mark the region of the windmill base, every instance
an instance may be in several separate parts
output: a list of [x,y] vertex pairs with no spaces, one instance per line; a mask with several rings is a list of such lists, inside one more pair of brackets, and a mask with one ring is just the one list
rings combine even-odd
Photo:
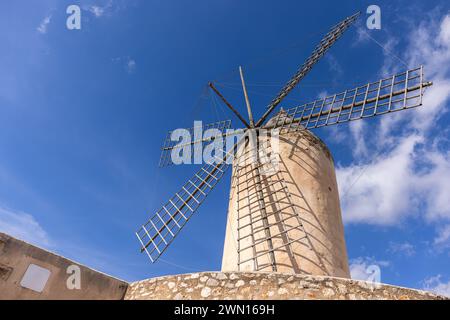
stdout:
[[131,283],[125,296],[125,300],[158,300],[162,299],[169,300],[197,300],[201,299],[212,300],[233,300],[296,299],[319,300],[323,299],[332,300],[371,300],[375,299],[400,300],[439,300],[447,298],[427,292],[382,284],[374,285],[367,282],[348,279],[322,276],[296,275],[280,273],[243,272],[243,273],[204,272],[160,277]]

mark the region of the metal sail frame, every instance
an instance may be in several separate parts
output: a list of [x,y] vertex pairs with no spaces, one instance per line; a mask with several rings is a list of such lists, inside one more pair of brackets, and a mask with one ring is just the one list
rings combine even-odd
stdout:
[[425,88],[431,86],[433,82],[424,82],[423,65],[388,77],[375,82],[368,83],[364,85],[308,103],[280,112],[265,128],[279,128],[287,132],[318,128],[385,114],[414,108],[422,105],[422,99]]
[[[211,83],[209,85],[230,110],[241,120],[245,127],[229,134],[225,130],[231,127],[229,120],[203,126],[220,130],[220,135],[195,140],[185,144],[172,144],[169,133],[163,145],[160,162],[160,166],[171,165],[170,154],[185,146],[191,147],[231,135],[246,133],[251,130],[280,128],[281,132],[289,132],[316,128],[360,119],[421,106],[424,89],[433,83],[424,81],[423,66],[410,70],[361,86],[296,107],[282,111],[264,125],[266,118],[311,69],[314,65],[359,16],[358,12],[334,26],[331,30],[321,41],[310,56],[267,107],[266,111],[256,124],[248,123],[239,113]],[[247,181],[246,186],[248,207],[254,195],[250,195],[249,190],[254,188],[258,207],[259,218],[254,220],[250,211],[250,223],[242,225],[244,217],[237,217],[238,223],[238,267],[253,260],[255,270],[262,270],[270,266],[275,272],[277,265],[273,252],[284,249],[291,252],[291,245],[296,242],[301,242],[306,238],[306,245],[311,244],[301,222],[300,212],[292,202],[285,208],[280,207],[284,200],[290,202],[291,196],[283,178],[273,179],[276,175],[261,177],[260,170],[265,164],[258,158],[250,170],[253,186]],[[226,161],[234,157],[237,147],[247,140],[241,137],[230,152],[224,153],[223,157],[216,156],[216,162],[204,166],[161,208],[135,233],[141,244],[141,252],[146,252],[152,262],[156,261],[165,251],[223,176],[229,165]],[[271,224],[268,217],[272,214],[281,214],[288,208],[293,208],[294,214],[285,219],[297,218],[296,226],[287,230],[283,219],[277,222],[283,227],[279,234],[270,234]],[[244,237],[251,237],[251,245],[243,247],[239,244],[244,238],[239,235],[240,229],[251,226],[251,232]],[[298,239],[290,238],[289,232],[297,228],[306,235]],[[283,191],[286,196],[272,201],[266,200],[269,195],[274,196]],[[283,242],[281,246],[273,246],[272,240],[283,235]],[[247,250],[252,250],[251,258],[241,259],[241,253]],[[269,263],[265,265],[257,263],[263,256],[269,256]],[[258,253],[257,246],[262,243],[268,243],[268,248]],[[267,205],[275,205],[277,209],[267,215]],[[260,229],[255,231],[255,223],[264,222]],[[258,234],[262,231],[265,235],[258,240]],[[241,76],[245,93],[245,87],[241,71]],[[240,188],[239,181],[234,187]],[[251,110],[247,100],[249,115]],[[277,184],[283,187],[274,189]],[[257,145],[258,150],[265,147]],[[242,170],[237,166],[236,170]]]
[[185,225],[204,201],[208,195],[223,176],[228,168],[227,158],[233,156],[233,152],[231,151],[225,154],[225,158],[216,156],[217,163],[208,164],[204,165],[197,173],[183,185],[180,191],[178,192],[149,219],[136,233],[141,245],[141,252],[145,251],[152,262],[155,262],[164,252]]
[[207,124],[203,124],[200,126],[195,126],[188,129],[184,129],[184,132],[195,139],[195,132],[199,131],[202,133],[206,131],[211,129],[220,131],[221,133],[219,136],[201,137],[200,138],[185,144],[182,144],[177,141],[172,140],[172,135],[175,130],[168,132],[162,146],[161,150],[161,154],[159,163],[159,167],[163,167],[168,166],[173,164],[171,157],[173,152],[178,152],[187,146],[197,145],[197,144],[210,142],[220,137],[226,137],[226,130],[231,128],[231,120],[223,120]]
[[260,126],[277,106],[289,93],[306,75],[311,69],[328,50],[342,35],[348,28],[360,16],[360,11],[349,17],[348,17],[338,24],[331,28],[331,31],[322,39],[313,52],[292,78],[287,83],[281,90],[279,94],[274,98],[267,108],[267,110],[256,124],[256,127]]

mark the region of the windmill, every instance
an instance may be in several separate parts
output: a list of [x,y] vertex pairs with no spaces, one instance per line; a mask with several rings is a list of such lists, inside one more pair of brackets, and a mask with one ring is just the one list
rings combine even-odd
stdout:
[[[227,271],[259,271],[303,273],[349,277],[349,272],[334,165],[330,152],[324,143],[309,130],[318,128],[381,115],[421,106],[425,88],[433,83],[424,81],[423,66],[412,69],[292,108],[280,111],[269,119],[276,108],[296,85],[301,81],[328,50],[358,18],[359,12],[350,16],[331,28],[304,63],[270,103],[261,117],[255,122],[246,88],[242,68],[240,74],[248,115],[248,121],[226,99],[212,82],[209,87],[243,124],[244,128],[237,131],[240,135],[231,150],[215,153],[216,161],[206,164],[174,194],[136,233],[141,245],[141,252],[146,252],[152,262],[157,261],[205,200],[208,195],[220,181],[228,167],[233,166],[222,270]],[[160,163],[161,168],[172,163],[171,153],[185,147],[196,147],[227,137],[232,122],[228,120],[204,126],[200,129],[216,129],[217,135],[197,138],[185,145],[176,144],[168,135],[163,145]],[[272,132],[276,132],[279,150],[274,150]],[[270,135],[262,135],[262,130],[272,130]],[[195,127],[188,132],[195,133]]]

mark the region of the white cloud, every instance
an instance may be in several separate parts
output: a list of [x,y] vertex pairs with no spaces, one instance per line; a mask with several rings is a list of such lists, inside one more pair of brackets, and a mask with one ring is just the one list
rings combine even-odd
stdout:
[[366,271],[367,267],[366,264],[362,263],[354,263],[350,265],[350,268],[351,278],[357,280],[363,280],[363,281],[367,280],[368,276],[368,274]]
[[101,17],[105,12],[105,8],[97,6],[94,5],[94,6],[87,7],[89,8],[87,9],[97,17]]
[[391,242],[389,246],[388,252],[396,254],[403,254],[409,257],[414,255],[415,253],[415,249],[413,245],[407,242],[399,243]]
[[[348,223],[367,223],[379,225],[398,225],[407,217],[418,214],[419,208],[423,209],[423,216],[427,222],[438,224],[450,220],[450,198],[447,193],[450,188],[450,153],[437,148],[441,138],[433,136],[433,130],[438,120],[448,109],[450,97],[450,14],[421,24],[405,37],[409,43],[402,51],[407,53],[403,57],[412,67],[425,62],[426,78],[434,80],[434,85],[426,91],[422,108],[382,117],[379,125],[369,133],[354,126],[350,132],[355,142],[355,146],[352,151],[359,160],[347,166],[338,166],[337,171],[338,181],[341,193],[344,221]],[[397,59],[386,54],[383,70],[397,71],[399,63]],[[398,41],[388,39],[390,52]],[[364,150],[369,150],[374,159],[366,159]]]
[[358,157],[364,157],[364,158],[368,155],[368,151],[365,139],[364,133],[366,129],[365,122],[363,121],[354,121],[349,124],[350,131],[353,139],[354,141],[354,147],[352,150],[353,156]]
[[47,233],[40,225],[33,216],[27,213],[22,212],[0,207],[0,232],[2,232],[17,238],[37,245],[44,246],[49,246],[50,244],[49,238]]
[[424,280],[424,285],[423,289],[427,291],[430,291],[437,294],[442,295],[449,297],[450,297],[450,281],[446,282],[442,282],[441,280],[442,276],[441,275],[437,275],[437,276],[430,277]]
[[338,168],[337,173],[339,188],[342,195],[341,204],[342,202],[344,222],[350,223],[361,222],[382,225],[390,225],[398,223],[403,216],[408,215],[414,212],[412,205],[411,190],[414,186],[415,182],[410,180],[414,178],[411,167],[413,161],[410,157],[415,145],[420,141],[420,137],[412,136],[406,139],[389,154],[380,156],[367,165],[352,165],[348,167],[342,167]]
[[[450,188],[450,153],[443,153],[435,147],[424,143],[433,143],[425,139],[423,135],[410,135],[397,140],[398,144],[389,152],[376,157],[371,163],[362,165],[356,163],[346,167],[338,167],[337,174],[339,186],[342,196],[342,203],[345,222],[361,222],[382,225],[392,225],[401,223],[403,218],[416,214],[420,203],[424,204],[425,212],[423,216],[428,222],[437,222],[443,219],[450,220],[450,198],[447,193]],[[416,168],[418,164],[426,166],[426,170]]]
[[84,9],[88,11],[94,15],[97,18],[103,17],[105,15],[109,14],[110,12],[113,8],[113,2],[114,1],[110,0],[103,5],[94,4],[96,5],[90,5],[84,6]]
[[441,30],[439,34],[439,40],[443,45],[448,46],[450,45],[450,16],[446,15],[441,24]]
[[[387,267],[390,263],[387,261],[379,261],[371,257],[358,257],[350,261],[350,267],[349,265],[350,270],[351,278],[357,280],[361,280],[366,281],[370,279],[373,272],[373,266],[377,266],[381,271],[381,267]],[[379,278],[377,282],[382,282]]]
[[51,20],[52,16],[50,15],[48,15],[42,20],[40,24],[37,28],[37,31],[42,34],[46,34],[48,30],[48,26]]

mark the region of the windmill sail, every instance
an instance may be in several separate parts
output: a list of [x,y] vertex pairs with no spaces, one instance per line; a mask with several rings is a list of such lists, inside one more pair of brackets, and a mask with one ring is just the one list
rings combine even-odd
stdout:
[[281,90],[279,94],[274,98],[267,108],[266,112],[256,124],[257,127],[261,125],[274,109],[288,94],[299,82],[300,80],[304,78],[314,65],[342,35],[348,28],[359,16],[361,12],[358,12],[353,15],[348,17],[338,24],[331,28],[331,30],[320,42],[312,53],[296,73]]
[[[226,130],[231,128],[231,120],[224,120],[208,124],[195,126],[188,129],[184,129],[184,133],[190,137],[194,139],[187,143],[180,143],[171,139],[174,131],[169,131],[163,144],[159,165],[160,167],[164,167],[173,164],[172,159],[172,152],[180,152],[183,148],[187,146],[191,147],[195,145],[200,146],[205,143],[210,142],[219,137],[226,137]],[[196,132],[203,133],[211,129],[219,130],[217,136],[214,135],[209,137],[204,138],[204,136],[196,137]]]
[[229,166],[227,159],[233,156],[234,149],[228,153],[225,153],[224,157],[216,156],[216,163],[205,165],[190,179],[186,182],[179,192],[178,192],[149,219],[136,233],[141,245],[141,252],[145,251],[152,262],[155,262],[166,249],[197,210],[225,173]]
[[[298,196],[290,185],[296,184],[287,173],[286,165],[281,159],[279,163],[280,167],[274,168],[272,162],[274,153],[269,142],[262,139],[259,129],[280,129],[278,133],[283,133],[327,126],[412,108],[422,105],[424,89],[433,84],[423,80],[423,66],[413,69],[290,109],[281,111],[266,123],[269,115],[301,80],[359,16],[359,11],[331,28],[330,32],[322,39],[313,52],[267,107],[266,111],[254,126],[249,124],[211,83],[210,86],[233,113],[241,120],[245,127],[231,132],[227,131],[231,126],[231,120],[221,121],[206,125],[198,125],[183,132],[191,138],[181,142],[172,140],[183,137],[170,131],[163,145],[160,161],[161,167],[172,164],[173,155],[208,143],[231,136],[238,136],[238,141],[229,153],[215,154],[216,163],[205,165],[136,232],[141,245],[141,252],[146,252],[152,262],[156,261],[166,250],[185,225],[199,208],[208,195],[224,175],[229,166],[230,160],[237,151],[247,152],[256,146],[256,155],[262,149],[269,150],[271,160],[267,163],[263,158],[254,157],[255,149],[251,153],[251,158],[247,159],[245,154],[237,153],[233,169],[231,198],[234,205],[229,208],[229,224],[236,233],[231,232],[232,241],[225,241],[236,246],[231,264],[239,270],[277,271],[279,267],[291,266],[296,273],[306,269],[296,260],[297,249],[307,255],[302,257],[326,273],[323,256],[311,248],[315,238],[310,236],[304,226],[305,209],[298,206]],[[197,134],[215,128],[214,134],[207,136]],[[247,148],[248,143],[254,135],[256,143]]]
[[280,112],[272,123],[268,123],[269,127],[278,127],[285,131],[293,131],[317,128],[385,114],[421,106],[424,89],[432,84],[431,82],[424,82],[423,75],[423,67],[421,66],[377,81],[370,83],[296,107]]

